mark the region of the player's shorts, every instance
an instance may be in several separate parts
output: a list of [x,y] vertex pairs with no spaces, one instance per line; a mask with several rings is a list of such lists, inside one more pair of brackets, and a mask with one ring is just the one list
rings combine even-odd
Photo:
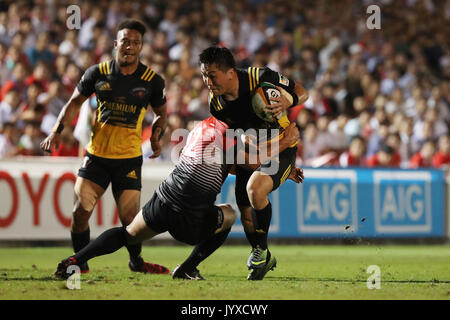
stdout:
[[99,157],[86,153],[86,156],[81,167],[78,172],[78,176],[82,177],[91,181],[106,189],[111,181],[113,193],[123,190],[141,190],[142,186],[141,182],[142,156],[134,158],[122,159],[108,159]]
[[209,238],[214,234],[216,230],[222,226],[224,218],[223,213],[220,207],[212,205],[208,208],[201,212],[197,212],[194,214],[187,212],[179,212],[174,210],[162,201],[155,192],[150,200],[146,203],[142,209],[143,218],[149,228],[154,231],[160,233],[168,231],[174,239],[192,245],[196,245]]
[[[280,185],[284,183],[295,166],[297,147],[291,147],[293,148],[288,148],[281,152],[278,157],[276,157],[264,163],[256,170],[267,174],[273,179],[273,186],[272,191],[277,189]],[[238,206],[250,206],[250,201],[247,192],[247,183],[254,171],[248,170],[238,166],[236,166],[236,181],[235,192],[236,202]],[[277,168],[276,172],[274,173],[274,168]]]

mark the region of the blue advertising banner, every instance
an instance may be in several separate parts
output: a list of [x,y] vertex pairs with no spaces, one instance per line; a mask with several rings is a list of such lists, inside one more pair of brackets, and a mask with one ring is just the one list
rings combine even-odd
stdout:
[[[445,215],[444,172],[439,170],[343,169],[336,168],[316,169],[305,168],[305,182],[298,185],[289,180],[269,196],[273,210],[269,238],[401,238],[445,237]],[[216,203],[230,203],[238,211],[234,196],[235,176],[229,176],[222,189],[222,193],[218,197]],[[230,237],[245,237],[239,218],[232,229]]]

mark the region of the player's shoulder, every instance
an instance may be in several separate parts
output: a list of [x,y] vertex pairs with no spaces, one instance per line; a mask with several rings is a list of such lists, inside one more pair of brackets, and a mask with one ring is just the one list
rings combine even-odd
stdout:
[[257,67],[251,66],[246,68],[238,68],[237,70],[240,80],[248,83],[250,91],[256,88],[261,82],[266,81],[273,82],[271,81],[274,77],[274,71],[267,67]]
[[153,85],[164,85],[164,81],[163,77],[156,72],[150,67],[140,62],[139,64],[137,77],[138,75],[139,79]]
[[104,61],[94,66],[97,66],[98,72],[101,75],[110,75],[113,73],[114,69],[114,60],[107,60],[109,61]]
[[112,61],[105,61],[97,64],[92,65],[85,70],[83,78],[84,77],[97,77],[103,75],[107,75],[111,73],[112,67]]

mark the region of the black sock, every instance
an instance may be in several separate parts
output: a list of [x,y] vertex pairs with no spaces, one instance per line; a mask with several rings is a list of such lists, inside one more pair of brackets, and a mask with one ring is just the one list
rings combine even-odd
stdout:
[[143,262],[143,260],[140,255],[142,250],[142,243],[137,243],[139,244],[135,244],[131,245],[127,244],[125,245],[128,251],[130,256],[130,260],[135,267],[140,267]]
[[270,201],[267,206],[261,210],[257,210],[252,208],[252,214],[253,222],[255,230],[255,234],[253,236],[256,241],[256,245],[252,247],[259,245],[261,249],[266,250],[267,248],[267,243],[268,231],[269,231],[272,214],[272,207]]
[[75,233],[71,232],[71,238],[74,251],[76,253],[78,252],[89,244],[90,240],[90,229],[88,228],[87,230],[79,233]]
[[259,243],[258,237],[256,233],[257,232],[252,231],[248,231],[244,229],[246,237],[248,241],[253,248],[257,246]]
[[88,261],[88,260],[97,256],[113,253],[119,249],[127,243],[127,233],[125,227],[117,227],[108,230],[104,232],[87,246],[74,255],[77,263],[81,264]]
[[204,260],[220,247],[225,241],[231,229],[231,227],[219,233],[214,235],[206,240],[195,246],[192,252],[188,258],[181,264],[181,268],[190,271],[194,269]]

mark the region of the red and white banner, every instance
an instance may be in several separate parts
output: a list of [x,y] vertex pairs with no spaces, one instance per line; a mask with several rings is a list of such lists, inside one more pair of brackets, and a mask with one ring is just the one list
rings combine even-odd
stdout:
[[[0,161],[0,240],[70,240],[70,230],[72,211],[74,204],[74,193],[73,189],[78,169],[82,163],[82,158],[30,158],[6,160]],[[110,186],[98,203],[91,216],[90,223],[91,236],[95,237],[107,229],[116,226],[120,226],[120,222]],[[160,182],[167,177],[173,168],[172,164],[147,163],[143,165],[142,176],[142,183],[141,206],[147,202]]]

